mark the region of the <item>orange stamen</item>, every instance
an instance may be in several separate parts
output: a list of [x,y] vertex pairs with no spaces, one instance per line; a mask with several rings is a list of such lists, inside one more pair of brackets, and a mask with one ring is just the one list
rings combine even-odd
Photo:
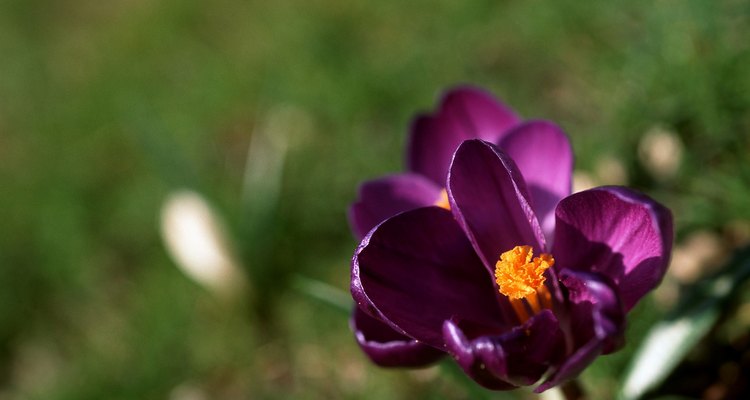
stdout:
[[510,302],[516,314],[523,323],[530,318],[530,316],[525,305],[522,300],[514,299],[510,299]]
[[447,191],[444,189],[441,191],[439,199],[436,201],[434,205],[445,209],[450,210],[450,205],[448,196]]
[[551,308],[551,296],[547,288],[544,284],[546,279],[543,273],[554,264],[554,258],[549,254],[543,253],[538,257],[533,257],[533,251],[531,246],[515,246],[514,248],[501,254],[500,258],[496,264],[495,275],[500,293],[508,297],[520,321],[525,322],[529,317],[529,310],[535,314],[546,308]]

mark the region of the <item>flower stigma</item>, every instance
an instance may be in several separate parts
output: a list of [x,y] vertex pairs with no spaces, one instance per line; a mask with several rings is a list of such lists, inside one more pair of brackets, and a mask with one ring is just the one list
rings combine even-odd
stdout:
[[551,254],[543,253],[537,257],[533,257],[533,251],[531,246],[516,246],[512,249],[501,254],[496,264],[495,275],[500,293],[508,298],[517,316],[522,323],[543,309],[551,307],[551,296],[548,289],[544,284],[545,280],[544,272],[554,265],[554,259]]
[[439,199],[433,205],[443,208],[447,210],[450,210],[450,205],[448,196],[447,191],[448,190],[445,189],[441,190]]

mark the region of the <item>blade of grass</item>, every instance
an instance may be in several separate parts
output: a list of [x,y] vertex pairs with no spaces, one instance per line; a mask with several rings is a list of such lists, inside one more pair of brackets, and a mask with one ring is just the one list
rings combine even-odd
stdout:
[[312,298],[330,306],[349,315],[352,313],[353,302],[350,295],[346,292],[327,283],[299,275],[296,275],[292,281],[292,287],[302,293]]

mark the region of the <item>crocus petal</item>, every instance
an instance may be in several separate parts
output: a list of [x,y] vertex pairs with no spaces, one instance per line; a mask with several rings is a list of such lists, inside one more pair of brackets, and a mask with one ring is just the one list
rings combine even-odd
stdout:
[[407,165],[409,170],[425,175],[439,185],[443,185],[453,153],[461,142],[467,139],[478,138],[496,143],[505,132],[520,121],[519,117],[508,107],[495,99],[492,95],[478,88],[465,86],[453,89],[443,96],[438,111],[433,115],[421,115],[414,120],[411,127],[411,136],[407,154]]
[[572,271],[567,268],[559,272],[560,282],[567,290],[568,294],[567,315],[568,333],[567,344],[570,354],[565,358],[565,362],[542,384],[534,391],[541,392],[576,376],[600,354],[606,354],[615,350],[622,346],[625,327],[625,312],[620,302],[616,289],[603,277],[590,273]]
[[550,122],[537,120],[526,122],[510,130],[499,143],[499,147],[513,158],[524,178],[532,201],[532,205],[541,224],[549,245],[554,229],[554,211],[558,202],[571,193],[571,181],[573,165],[573,152],[567,135],[557,126]]
[[366,182],[360,186],[358,199],[349,209],[349,220],[353,231],[359,239],[363,238],[372,228],[387,218],[404,211],[434,204],[440,197],[441,188],[419,174],[403,174],[389,176]]
[[352,261],[352,294],[359,307],[369,314],[385,322],[401,333],[437,348],[442,348],[443,344],[441,332],[443,321],[456,316],[488,326],[502,326],[503,321],[491,277],[476,255],[461,229],[456,223],[449,211],[438,207],[426,207],[399,214],[385,221],[368,234],[357,249]]
[[560,281],[566,288],[568,295],[569,316],[573,348],[583,347],[585,343],[594,338],[600,341],[603,345],[602,352],[607,354],[619,349],[624,343],[625,311],[618,296],[616,289],[607,279],[597,274],[578,272],[565,269],[559,273]]
[[493,273],[495,264],[502,252],[509,250],[518,245],[531,245],[537,253],[545,249],[544,237],[531,205],[524,181],[512,159],[506,154],[490,143],[475,139],[463,142],[456,152],[448,177],[448,195],[455,218],[463,228],[488,269]]
[[391,327],[356,308],[352,317],[351,324],[358,344],[367,356],[376,364],[383,367],[422,367],[433,363],[445,355],[445,353],[394,331]]
[[657,286],[664,274],[668,264],[672,243],[672,218],[669,210],[645,196],[621,187],[604,187],[577,193],[562,200],[556,210],[556,228],[553,254],[556,260],[555,268],[594,272],[604,275],[614,282],[625,309],[629,310],[650,290]]
[[556,317],[550,310],[544,310],[523,324],[501,334],[488,334],[478,335],[469,333],[477,328],[462,326],[461,321],[451,320],[444,322],[443,329],[447,350],[469,376],[485,387],[497,390],[503,390],[535,383],[554,365],[560,360],[564,353],[564,337]]

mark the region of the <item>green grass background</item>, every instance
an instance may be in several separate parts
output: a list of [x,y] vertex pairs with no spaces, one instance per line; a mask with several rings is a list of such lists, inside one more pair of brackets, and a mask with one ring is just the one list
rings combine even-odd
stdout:
[[[361,355],[349,331],[345,314],[292,288],[293,277],[302,275],[347,291],[349,258],[355,246],[344,215],[360,181],[402,169],[408,123],[415,112],[432,109],[441,90],[458,83],[473,83],[489,89],[526,116],[555,120],[571,135],[578,169],[593,170],[601,156],[621,160],[633,186],[667,204],[674,212],[678,237],[698,228],[719,231],[730,221],[750,220],[750,3],[736,0],[586,1],[279,1],[7,0],[0,2],[0,399],[187,399],[189,394],[215,398],[503,398],[478,389],[448,367],[411,372],[378,369]],[[180,273],[165,252],[158,233],[159,208],[167,193],[182,186],[200,190],[221,210],[246,254],[246,267],[264,296],[259,305],[224,303]],[[276,211],[249,229],[241,197],[246,150],[253,132],[277,109],[293,109],[300,120],[289,121],[290,146]],[[671,180],[654,180],[638,162],[636,152],[640,136],[656,125],[678,133],[686,148],[681,168]],[[636,309],[628,332],[629,348],[600,360],[584,374],[584,383],[605,397],[610,396],[633,348],[658,313],[650,297]]]

